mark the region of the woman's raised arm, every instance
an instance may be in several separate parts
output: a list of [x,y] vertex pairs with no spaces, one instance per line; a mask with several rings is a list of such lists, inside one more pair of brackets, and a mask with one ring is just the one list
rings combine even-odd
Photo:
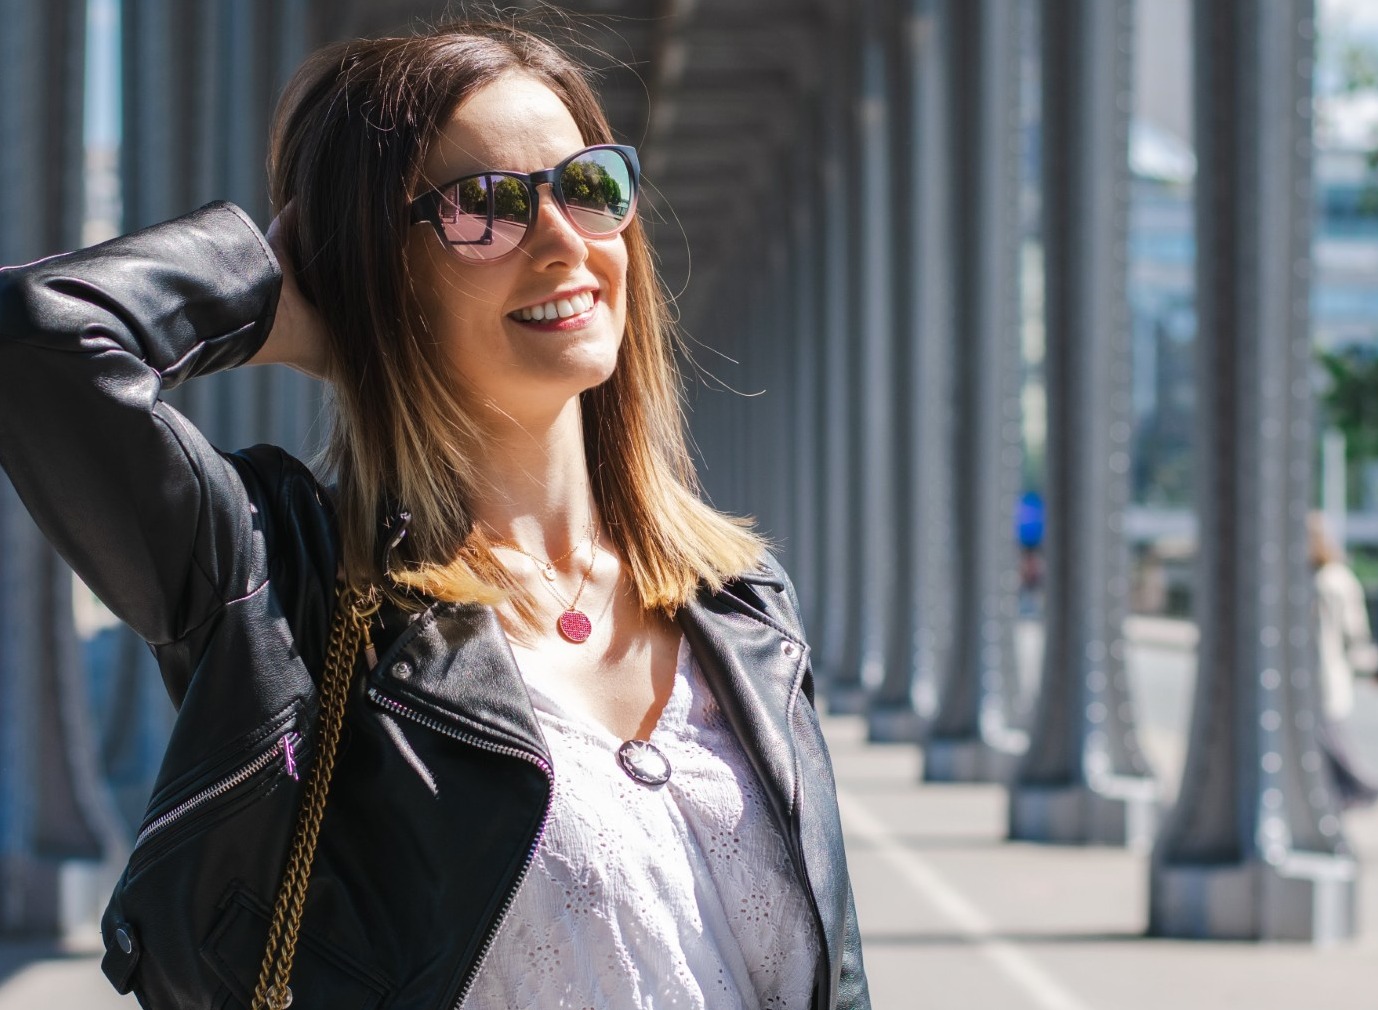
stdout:
[[245,489],[234,468],[187,419],[160,399],[162,393],[187,379],[240,365],[260,350],[273,324],[282,274],[268,243],[242,210],[217,202],[186,216],[87,249],[0,271],[0,462],[44,533],[91,588],[144,638],[156,644],[177,640],[215,614],[224,603],[251,592],[262,575],[251,570],[252,515]]

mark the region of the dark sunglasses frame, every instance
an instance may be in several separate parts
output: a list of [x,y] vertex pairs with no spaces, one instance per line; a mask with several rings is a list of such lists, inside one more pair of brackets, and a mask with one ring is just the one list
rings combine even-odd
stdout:
[[[530,211],[521,239],[508,251],[492,257],[462,257],[467,262],[485,263],[496,262],[511,255],[526,244],[539,213],[539,187],[546,182],[550,185],[553,199],[567,222],[583,237],[592,239],[609,238],[621,233],[629,225],[635,214],[640,188],[640,167],[636,148],[627,145],[599,144],[580,149],[552,168],[530,173],[497,170],[467,173],[419,196],[409,204],[411,224],[430,223],[445,246],[492,244],[493,200],[489,200],[489,216],[484,235],[481,239],[456,241],[446,235],[441,215],[441,209],[446,192],[469,179],[500,176],[520,182],[529,199]],[[616,228],[608,232],[591,232],[580,226],[566,204],[559,182],[562,173],[569,165],[592,151],[613,151],[623,158],[629,168],[631,193],[627,212]]]

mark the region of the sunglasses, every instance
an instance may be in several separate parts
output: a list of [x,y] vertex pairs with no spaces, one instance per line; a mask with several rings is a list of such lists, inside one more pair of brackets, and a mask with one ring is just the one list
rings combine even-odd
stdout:
[[595,145],[576,152],[553,168],[528,174],[492,170],[457,178],[419,197],[411,203],[411,223],[430,222],[442,240],[462,259],[477,262],[492,262],[510,255],[523,244],[538,216],[538,186],[549,182],[554,201],[575,231],[589,239],[614,237],[630,224],[637,201],[640,167],[634,147],[617,145]]

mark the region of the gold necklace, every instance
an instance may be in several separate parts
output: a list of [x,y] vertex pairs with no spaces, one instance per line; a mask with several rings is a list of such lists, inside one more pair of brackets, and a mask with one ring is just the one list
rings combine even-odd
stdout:
[[[569,550],[558,558],[551,560],[542,558],[527,551],[515,543],[500,539],[492,540],[493,545],[517,551],[536,563],[541,573],[548,582],[555,583],[558,574],[556,566],[571,557],[593,532],[593,520],[591,515],[583,537]],[[495,532],[490,525],[489,531]]]
[[546,587],[564,609],[557,620],[556,626],[562,636],[574,644],[582,644],[591,636],[592,624],[587,614],[577,609],[577,605],[591,575],[595,564],[598,551],[598,535],[595,527],[592,536],[592,548],[590,562],[581,579],[573,598],[567,605],[551,583],[547,583]]
[[[591,620],[586,613],[576,608],[595,566],[599,543],[598,531],[591,518],[588,533],[592,548],[590,562],[583,574],[572,600],[567,603],[554,587],[554,562],[542,560],[514,544],[496,540],[493,545],[513,549],[541,565],[547,566],[543,572],[548,580],[543,584],[563,609],[556,622],[557,629],[564,638],[574,644],[582,644],[590,637],[592,630]],[[582,538],[580,543],[556,561],[562,561],[570,557],[582,543]]]

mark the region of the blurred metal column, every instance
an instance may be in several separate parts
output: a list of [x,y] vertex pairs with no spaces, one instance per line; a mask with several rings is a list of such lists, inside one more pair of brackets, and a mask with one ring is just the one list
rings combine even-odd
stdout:
[[893,552],[898,562],[887,638],[884,676],[868,715],[868,735],[872,741],[917,741],[936,707],[940,658],[945,651],[946,626],[939,604],[950,593],[950,439],[952,310],[950,265],[947,238],[951,230],[947,117],[948,85],[946,0],[910,0],[893,19],[889,31],[896,53],[892,63],[895,94],[893,160],[895,273],[894,426],[895,430]]
[[1019,483],[1021,454],[1018,320],[1019,10],[1007,0],[948,0],[951,140],[951,182],[955,368],[954,440],[954,641],[925,753],[924,778],[935,781],[975,781],[1005,779],[1026,743],[1025,735],[1009,725],[1015,678],[1012,634],[1016,608],[1017,576],[1012,515]]
[[1129,313],[1126,288],[1129,199],[1128,140],[1131,108],[1132,0],[1043,0],[1043,212],[1048,423],[1045,647],[1038,709],[1029,747],[1010,791],[1010,838],[1035,841],[1151,845],[1157,818],[1157,784],[1140,748],[1125,667],[1124,619],[1127,612],[1127,551],[1122,530],[1129,470]]
[[1308,286],[1311,227],[1311,101],[1315,35],[1312,0],[1196,0],[1195,15],[1198,271],[1198,561],[1195,608],[1201,633],[1190,745],[1179,801],[1153,855],[1149,929],[1154,935],[1329,942],[1355,933],[1356,863],[1346,843],[1315,738],[1319,702],[1305,518],[1312,495],[1313,440]]
[[812,633],[817,616],[816,603],[819,593],[819,538],[820,502],[823,492],[818,459],[818,416],[821,412],[819,353],[819,298],[813,275],[818,241],[817,210],[813,201],[818,189],[818,149],[813,133],[814,119],[807,114],[799,116],[800,133],[796,146],[797,172],[789,203],[789,298],[794,310],[793,338],[784,355],[790,367],[791,407],[786,451],[790,452],[794,519],[789,547],[789,569],[798,592],[805,630]]
[[765,216],[758,226],[765,240],[760,264],[764,269],[765,300],[763,317],[747,338],[756,345],[761,366],[755,386],[762,391],[760,430],[751,432],[761,454],[755,470],[763,485],[759,500],[770,509],[772,537],[787,563],[795,538],[796,509],[792,493],[795,445],[791,439],[789,425],[794,395],[793,380],[794,366],[787,356],[799,315],[790,285],[790,209],[786,192],[782,189],[761,206]]
[[859,27],[854,161],[848,181],[848,206],[856,224],[850,382],[851,388],[849,484],[854,505],[849,532],[848,623],[842,677],[829,698],[833,711],[863,712],[884,671],[886,632],[896,571],[891,494],[895,461],[892,417],[893,337],[890,159],[889,102],[885,23],[881,0],[872,0],[864,5]]
[[807,420],[812,432],[813,453],[807,464],[813,471],[813,520],[809,530],[813,563],[808,582],[799,587],[806,625],[815,652],[814,670],[824,684],[833,669],[828,664],[828,629],[832,625],[828,611],[834,590],[829,583],[834,576],[830,496],[834,495],[827,443],[833,426],[830,414],[836,381],[830,367],[836,341],[832,334],[830,308],[837,298],[830,290],[830,244],[835,238],[828,201],[828,149],[834,139],[828,130],[828,88],[824,86],[814,100],[812,125],[809,134],[813,149],[808,158],[813,189],[805,198],[809,205],[810,241],[802,250],[805,255],[801,268],[813,311],[813,411]]
[[[264,228],[269,216],[264,165],[267,131],[277,93],[311,44],[306,34],[307,0],[235,2],[223,0],[190,6],[166,0],[122,0],[124,60],[124,142],[121,166],[126,229],[132,230],[181,214],[214,199],[229,199],[244,208]],[[311,426],[320,404],[319,384],[279,366],[216,375],[172,392],[167,398],[220,447],[231,449],[265,440],[278,442],[294,453],[307,454],[314,448]]]
[[[101,785],[85,675],[73,624],[71,572],[44,540],[8,481],[0,476],[0,933],[53,933],[84,923],[98,909],[100,862],[118,859],[121,844],[112,802]],[[14,264],[78,246],[84,205],[83,105],[86,11],[85,0],[0,0],[0,115],[0,264]]]
[[[853,222],[848,211],[852,169],[850,81],[851,47],[838,43],[825,51],[831,53],[823,90],[823,123],[820,135],[821,182],[819,216],[823,231],[819,264],[823,327],[821,331],[823,376],[821,462],[823,481],[820,599],[822,618],[816,630],[819,660],[817,668],[830,707],[854,711],[861,688],[859,668],[847,661],[848,628],[852,612],[850,605],[851,536],[855,507],[850,488],[848,429],[852,397],[850,350],[853,341],[851,257]],[[839,18],[828,27],[838,41],[847,38],[847,20]]]

